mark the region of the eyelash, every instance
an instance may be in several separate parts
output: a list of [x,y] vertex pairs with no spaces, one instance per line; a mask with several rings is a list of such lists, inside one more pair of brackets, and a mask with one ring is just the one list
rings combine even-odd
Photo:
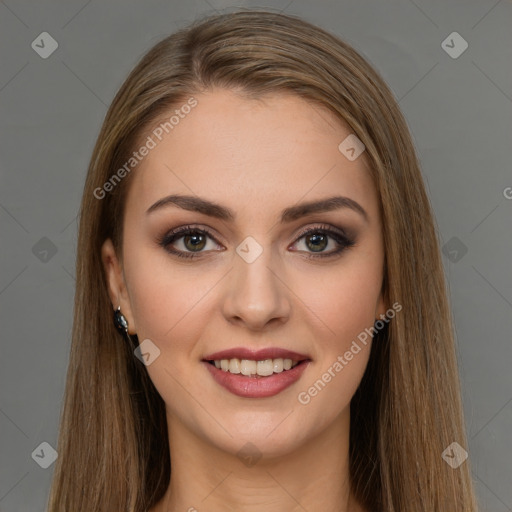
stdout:
[[[186,252],[168,248],[171,244],[187,235],[194,234],[199,234],[207,236],[218,243],[211,232],[209,230],[187,225],[168,232],[158,239],[158,244],[164,248],[168,252],[181,258],[192,259],[199,257],[202,251],[196,253],[192,252]],[[327,235],[336,241],[340,247],[328,253],[310,253],[307,257],[312,259],[333,257],[341,253],[346,249],[354,246],[356,241],[344,234],[325,225],[322,225],[307,229],[300,233],[296,241],[298,241],[310,234],[318,234]]]

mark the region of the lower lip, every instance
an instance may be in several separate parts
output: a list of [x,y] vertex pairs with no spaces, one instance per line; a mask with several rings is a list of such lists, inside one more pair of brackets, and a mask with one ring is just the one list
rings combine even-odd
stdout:
[[203,362],[217,383],[232,393],[238,396],[248,398],[264,398],[274,396],[290,386],[298,380],[301,376],[310,362],[309,360],[300,363],[290,370],[286,370],[280,373],[275,373],[270,376],[264,377],[244,376],[219,369],[214,365],[204,361]]

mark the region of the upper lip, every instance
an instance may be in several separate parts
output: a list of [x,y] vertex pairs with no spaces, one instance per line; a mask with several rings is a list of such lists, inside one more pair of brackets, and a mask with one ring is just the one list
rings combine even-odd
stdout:
[[301,354],[297,352],[275,347],[266,348],[257,350],[252,350],[246,347],[237,347],[220,351],[207,355],[204,360],[209,361],[227,359],[235,359],[233,358],[261,361],[269,359],[278,359],[276,358],[290,359],[294,362],[298,362],[310,359],[307,355]]

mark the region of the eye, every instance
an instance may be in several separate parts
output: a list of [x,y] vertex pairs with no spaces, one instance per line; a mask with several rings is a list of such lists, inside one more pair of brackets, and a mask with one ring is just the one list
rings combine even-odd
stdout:
[[[306,231],[302,232],[296,244],[302,240],[302,244],[307,252],[311,251],[307,257],[314,258],[331,257],[339,254],[346,249],[355,245],[355,240],[349,237],[340,230],[335,230],[328,226],[320,226],[307,229]],[[329,246],[335,246],[329,251],[325,251]]]
[[[165,234],[164,237],[159,240],[159,244],[168,252],[182,258],[192,258],[197,257],[193,254],[203,252],[207,245],[208,238],[215,241],[214,237],[208,230],[196,227],[188,226],[184,226],[171,231]],[[172,247],[175,245],[181,246],[180,248]]]
[[[328,226],[323,225],[307,229],[302,232],[294,245],[305,239],[302,243],[305,249],[298,252],[309,252],[307,257],[312,258],[332,257],[339,254],[346,249],[355,245],[355,240],[349,237],[341,230],[334,229]],[[208,252],[208,240],[216,242],[215,238],[209,230],[192,226],[183,226],[166,233],[158,242],[166,251],[181,258],[195,258],[203,252]],[[329,251],[325,251],[329,246],[335,246]],[[215,249],[215,244],[212,244],[214,247],[210,247],[210,250]]]

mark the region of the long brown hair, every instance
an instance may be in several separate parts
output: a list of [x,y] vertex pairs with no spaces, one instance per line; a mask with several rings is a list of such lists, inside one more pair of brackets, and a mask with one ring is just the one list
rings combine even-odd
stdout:
[[453,441],[467,447],[451,316],[433,216],[408,128],[394,97],[378,73],[351,46],[327,32],[296,17],[275,13],[249,10],[209,17],[198,21],[161,41],[142,58],[120,89],[108,111],[92,155],[81,206],[76,271],[76,290],[71,351],[58,444],[58,456],[49,502],[49,512],[143,512],[160,501],[169,484],[171,468],[164,403],[130,347],[115,328],[100,253],[102,242],[111,237],[119,254],[122,247],[123,210],[130,176],[120,181],[102,200],[95,194],[130,157],[138,140],[150,124],[194,95],[216,87],[240,90],[253,97],[285,91],[328,109],[347,124],[366,147],[367,164],[379,196],[385,248],[384,294],[389,304],[399,302],[404,309],[375,337],[365,375],[351,403],[350,449],[350,476],[353,493],[369,511],[473,512],[477,510],[468,461],[453,470],[440,455]]

